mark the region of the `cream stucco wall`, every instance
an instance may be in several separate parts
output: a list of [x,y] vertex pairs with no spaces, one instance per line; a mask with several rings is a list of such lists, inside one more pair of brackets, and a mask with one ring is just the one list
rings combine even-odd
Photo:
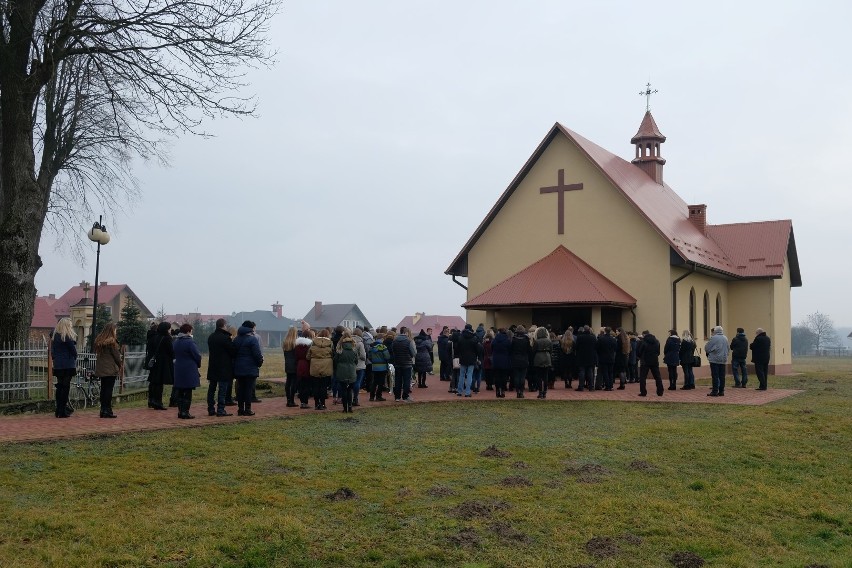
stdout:
[[[552,252],[560,243],[637,299],[637,327],[667,331],[671,316],[668,244],[647,222],[626,199],[569,139],[559,133],[546,149],[468,254],[468,300]],[[583,182],[584,189],[565,193],[565,235],[559,235],[557,229],[557,194],[540,194],[539,188],[556,185],[558,169],[565,169],[565,184]],[[471,323],[486,322],[486,312],[469,310],[466,319]],[[526,320],[503,322],[503,317],[520,318],[521,313],[497,315],[498,323],[535,323]]]

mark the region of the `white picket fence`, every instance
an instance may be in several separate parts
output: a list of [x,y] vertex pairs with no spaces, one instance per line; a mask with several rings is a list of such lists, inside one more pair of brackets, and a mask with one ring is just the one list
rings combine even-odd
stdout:
[[[53,388],[53,378],[50,374],[49,354],[49,344],[43,340],[24,344],[0,345],[0,403],[18,402],[42,400],[52,398]],[[125,351],[123,375],[116,382],[114,394],[129,393],[147,389],[147,372],[143,367],[145,355],[144,346],[126,346]],[[87,351],[78,351],[78,369],[83,370],[94,371],[95,355]]]

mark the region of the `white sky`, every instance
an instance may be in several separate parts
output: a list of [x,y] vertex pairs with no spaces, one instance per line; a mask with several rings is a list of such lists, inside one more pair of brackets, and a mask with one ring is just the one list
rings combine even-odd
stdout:
[[[144,164],[137,169],[144,197],[116,218],[104,219],[113,241],[101,251],[101,281],[129,284],[152,311],[220,313],[268,308],[279,300],[287,316],[302,317],[315,303],[357,303],[374,325],[393,324],[415,311],[463,315],[464,291],[442,273],[556,120],[626,160],[634,156],[630,140],[643,118],[645,99],[638,94],[649,79],[660,92],[651,99],[655,120],[668,139],[663,148],[666,182],[688,202],[707,203],[710,224],[792,218],[804,285],[792,292],[793,323],[817,309],[831,315],[837,325],[852,324],[848,244],[852,171],[852,4],[846,0],[813,2],[769,1],[715,3],[533,0],[527,2],[435,0],[425,2],[322,0],[288,0],[272,25],[272,41],[279,54],[275,69],[250,72],[251,90],[259,99],[259,119],[225,119],[206,124],[214,139],[183,138],[173,143],[170,169]],[[61,293],[82,280],[94,281],[94,246],[85,267],[79,265],[46,234],[41,247],[44,263],[36,279],[39,294]]]

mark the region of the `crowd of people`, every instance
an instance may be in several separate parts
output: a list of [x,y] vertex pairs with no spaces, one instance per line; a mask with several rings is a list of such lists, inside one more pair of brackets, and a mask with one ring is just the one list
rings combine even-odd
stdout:
[[[462,330],[442,328],[437,340],[440,380],[448,383],[450,393],[469,398],[484,388],[502,399],[511,391],[518,399],[533,391],[542,400],[558,381],[577,391],[622,390],[630,383],[639,383],[639,396],[647,396],[647,375],[653,376],[657,396],[663,396],[665,388],[660,369],[660,355],[667,370],[668,390],[677,390],[682,371],[681,390],[695,389],[694,367],[701,365],[697,343],[689,330],[671,330],[663,345],[648,329],[638,334],[620,328],[601,327],[595,335],[589,325],[559,333],[548,326],[492,328],[467,324]],[[363,390],[371,401],[385,401],[387,392],[398,402],[412,402],[412,388],[426,388],[435,363],[431,327],[414,334],[410,328],[329,327],[315,331],[303,321],[300,329],[290,328],[283,342],[286,406],[307,409],[326,410],[328,397],[347,414],[358,405]],[[259,402],[254,391],[264,359],[253,321],[246,321],[236,329],[220,318],[208,339],[207,406],[209,416],[232,416],[226,407],[236,405],[238,416],[253,416],[252,404]],[[152,324],[146,344],[145,368],[149,370],[148,408],[166,411],[163,401],[164,385],[173,385],[169,407],[177,407],[179,419],[193,419],[190,409],[194,389],[200,387],[201,355],[192,335],[193,327],[187,323],[174,330],[169,322]],[[735,388],[745,388],[748,381],[746,360],[750,349],[760,390],[766,390],[771,340],[759,327],[751,344],[741,327],[730,343],[719,325],[703,348],[711,369],[712,387],[708,396],[724,396],[728,360],[730,356]],[[53,335],[52,354],[56,379],[56,417],[67,418],[72,410],[67,406],[70,381],[76,371],[76,336],[67,317],[59,322]],[[101,418],[116,418],[112,410],[112,388],[122,362],[114,324],[108,324],[95,339],[96,375],[102,380]]]

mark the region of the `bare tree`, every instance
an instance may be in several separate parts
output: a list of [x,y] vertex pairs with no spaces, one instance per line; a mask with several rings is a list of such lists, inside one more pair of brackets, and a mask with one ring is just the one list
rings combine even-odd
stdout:
[[828,347],[836,347],[839,343],[836,331],[832,319],[827,315],[820,312],[816,312],[807,315],[800,325],[810,331],[814,339],[815,347],[818,352],[822,349]]
[[247,69],[272,62],[267,46],[268,22],[278,9],[278,0],[0,0],[0,321],[0,342],[23,340],[30,324],[35,294],[34,278],[42,263],[38,250],[45,225],[61,232],[80,233],[81,220],[89,217],[94,205],[111,211],[136,195],[137,187],[129,165],[134,158],[165,160],[163,144],[170,137],[184,133],[203,135],[202,120],[215,116],[252,114],[255,101],[240,95]]

